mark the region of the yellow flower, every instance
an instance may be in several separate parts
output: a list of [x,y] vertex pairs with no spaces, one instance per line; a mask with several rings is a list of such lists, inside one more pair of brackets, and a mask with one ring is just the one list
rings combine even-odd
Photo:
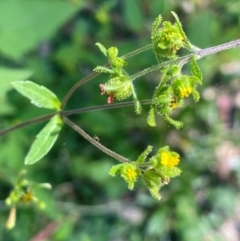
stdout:
[[125,164],[121,164],[120,163],[121,167],[119,170],[123,179],[127,182],[128,186],[128,187],[131,191],[134,187],[134,183],[136,182],[139,175],[139,171],[135,164],[127,163],[123,163]]
[[176,153],[167,151],[163,151],[162,153],[161,151],[160,158],[161,164],[164,166],[166,166],[170,168],[172,168],[177,165],[178,165],[179,161],[179,157]]
[[183,86],[179,88],[180,96],[181,98],[188,97],[192,92],[192,88],[189,86],[185,86],[187,87]]
[[24,203],[28,203],[31,202],[34,198],[32,193],[31,192],[28,192],[24,193],[25,194],[21,197],[21,201]]
[[137,174],[136,170],[132,169],[134,168],[128,167],[125,172],[125,175],[129,182],[130,181],[135,181],[138,174]]

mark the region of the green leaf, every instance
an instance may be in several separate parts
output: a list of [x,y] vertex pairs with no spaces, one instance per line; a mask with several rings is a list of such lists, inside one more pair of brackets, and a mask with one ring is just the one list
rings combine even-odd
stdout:
[[148,125],[152,127],[156,126],[155,115],[155,111],[154,107],[151,107],[151,108],[148,115],[147,120]]
[[190,42],[185,34],[184,29],[183,31],[182,25],[176,13],[172,11],[171,12],[174,17],[175,18],[178,29],[182,36],[188,48],[192,49],[192,46]]
[[116,174],[118,174],[120,172],[123,167],[123,164],[119,164],[112,166],[110,170],[109,171],[109,175],[114,176],[115,178]]
[[60,1],[38,0],[31,1],[27,0],[12,0],[10,1],[0,1],[0,30],[1,34],[0,43],[0,51],[7,56],[14,59],[19,59],[26,53],[37,46],[38,44],[51,38],[61,26],[81,8],[81,6],[75,4],[71,4],[70,1]]
[[197,102],[199,101],[200,97],[200,96],[198,92],[198,90],[197,92],[194,88],[192,92],[192,93],[194,101]]
[[104,73],[110,74],[114,74],[114,70],[113,72],[112,70],[107,68],[107,67],[102,66],[98,66],[92,70],[95,72]]
[[61,106],[61,103],[55,95],[55,94],[45,87],[34,83],[30,81],[14,81],[16,82],[12,82],[13,87],[20,93],[27,98],[31,100],[31,103],[37,106],[37,107],[51,109],[60,110]]
[[200,80],[201,83],[202,79],[202,74],[200,69],[198,65],[196,60],[196,56],[195,55],[192,59],[191,57],[191,63],[190,61],[191,65],[191,70],[192,74]]
[[147,147],[139,156],[136,162],[139,164],[144,163],[147,157],[151,151],[152,151],[153,147],[149,145],[148,147],[147,145]]
[[152,41],[154,39],[156,34],[158,33],[158,29],[162,21],[162,18],[160,14],[155,20],[152,25],[151,37]]
[[183,124],[181,121],[179,121],[172,119],[169,115],[168,117],[166,114],[165,119],[177,129],[178,129],[182,128]]
[[49,152],[56,140],[62,127],[63,123],[61,119],[57,114],[56,116],[54,116],[40,132],[36,137],[36,138],[31,147],[26,157],[24,162],[28,165],[36,163],[38,161]]
[[102,44],[97,42],[95,45],[98,46],[98,47],[102,53],[106,56],[107,56],[107,50]]

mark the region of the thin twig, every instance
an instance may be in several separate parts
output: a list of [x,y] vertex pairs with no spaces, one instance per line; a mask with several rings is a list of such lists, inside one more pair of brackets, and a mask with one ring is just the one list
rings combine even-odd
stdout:
[[42,116],[32,119],[29,120],[15,125],[8,128],[4,129],[0,131],[0,136],[2,136],[10,132],[23,127],[34,124],[44,121],[49,119],[58,113],[59,112],[54,112],[56,113],[52,113],[47,115]]
[[[133,101],[129,101],[127,102],[123,102],[111,104],[99,105],[101,106],[88,107],[76,109],[71,110],[61,111],[61,115],[62,114],[66,116],[71,116],[69,115],[84,113],[93,111],[106,110],[118,108],[128,107],[130,106],[134,106],[134,102]],[[147,99],[145,100],[138,101],[143,105],[148,105],[152,103],[152,100],[150,99]]]
[[81,128],[77,125],[71,121],[65,116],[62,115],[62,117],[63,121],[76,131],[87,140],[92,144],[105,153],[110,156],[121,162],[129,162],[130,160],[112,151],[101,144],[101,143],[90,136]]
[[65,106],[68,100],[71,96],[77,89],[79,87],[88,81],[98,76],[101,73],[94,72],[93,73],[84,78],[75,84],[67,93],[62,102],[61,108],[62,110]]
[[182,65],[188,62],[190,58],[194,56],[195,54],[196,53],[191,53],[191,54],[172,60],[166,61],[162,63],[152,66],[141,71],[131,76],[130,77],[131,81],[132,81],[141,77],[151,72],[159,70],[163,67],[169,65],[171,65],[181,63],[181,65]]
[[150,49],[153,48],[153,44],[149,44],[145,46],[135,50],[129,53],[122,56],[121,57],[122,59],[126,59],[134,56],[140,53]]
[[[135,105],[134,104],[133,100],[128,102],[124,102],[116,103],[109,105],[109,104],[97,106],[81,108],[63,111],[53,113],[35,118],[18,124],[7,128],[2,130],[0,130],[0,136],[3,136],[7,134],[8,133],[21,128],[27,126],[45,121],[49,119],[55,115],[59,113],[63,114],[61,115],[69,116],[75,114],[79,114],[87,112],[102,110],[112,109],[126,107]],[[151,104],[151,100],[142,100],[139,102],[143,105],[146,105]]]
[[[64,98],[62,102],[61,110],[62,108],[62,111],[67,102],[73,93],[82,85],[92,79],[96,77],[101,73],[97,72],[94,72],[81,80],[74,85],[68,92]],[[147,45],[131,52],[120,57],[123,59],[126,59],[138,54],[144,51],[148,50],[152,48],[152,44],[148,44],[150,45]],[[108,63],[104,65],[104,67],[108,67],[110,64]]]

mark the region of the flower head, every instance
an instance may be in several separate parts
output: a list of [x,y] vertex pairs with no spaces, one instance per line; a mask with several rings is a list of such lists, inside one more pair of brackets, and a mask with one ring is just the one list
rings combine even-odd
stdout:
[[125,163],[127,164],[123,164],[123,168],[121,172],[121,175],[126,182],[127,182],[128,186],[129,189],[133,189],[134,185],[135,181],[136,182],[139,175],[139,171],[137,167],[135,167],[137,166],[130,163]]
[[168,151],[162,151],[160,154],[160,163],[164,166],[171,168],[172,168],[178,165],[179,161],[180,161],[179,159],[179,155],[177,153]]
[[130,181],[134,181],[136,179],[137,175],[137,174],[136,170],[132,169],[134,168],[128,167],[125,172],[125,174],[126,178]]
[[181,98],[187,98],[192,92],[193,88],[190,86],[180,86],[179,89],[179,94]]

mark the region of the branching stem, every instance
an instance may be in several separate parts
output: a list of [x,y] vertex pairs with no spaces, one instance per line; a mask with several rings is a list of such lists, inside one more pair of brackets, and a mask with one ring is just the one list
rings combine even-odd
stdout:
[[8,133],[21,128],[27,126],[38,123],[48,120],[52,117],[58,113],[56,112],[54,113],[53,113],[46,115],[42,116],[32,119],[29,120],[15,125],[5,129],[1,130],[0,131],[0,136],[2,136]]
[[[42,122],[48,120],[58,113],[61,113],[61,115],[68,116],[75,114],[79,114],[87,112],[102,110],[112,109],[126,107],[135,105],[134,104],[133,100],[128,102],[122,102],[116,103],[109,105],[110,104],[96,106],[90,107],[81,108],[69,110],[64,111],[56,112],[46,115],[35,118],[18,124],[8,128],[1,130],[0,131],[0,136],[4,136],[4,135],[13,131],[19,129],[23,127]],[[151,100],[142,100],[139,102],[143,105],[146,105],[151,104]]]
[[[67,102],[71,96],[80,86],[94,78],[98,76],[101,73],[95,72],[82,79],[73,86],[68,92],[64,98],[62,102],[62,105],[61,109],[65,109],[64,108]],[[125,55],[121,56],[122,59],[126,59],[152,48],[152,44],[148,44],[150,45],[147,45],[131,52]],[[104,66],[107,67],[109,66],[109,63],[108,63]]]
[[67,102],[71,96],[78,88],[79,87],[88,81],[98,76],[101,73],[94,72],[93,73],[89,75],[82,79],[74,85],[72,87],[67,93],[62,102],[61,110],[62,108],[63,110]]

